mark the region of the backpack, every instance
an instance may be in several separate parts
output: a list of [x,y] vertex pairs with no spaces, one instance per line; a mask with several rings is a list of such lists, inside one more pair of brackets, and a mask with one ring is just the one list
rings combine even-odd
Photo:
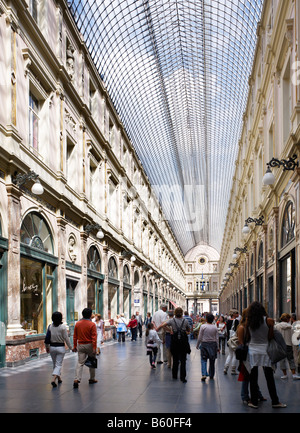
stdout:
[[183,325],[186,319],[183,320],[179,329],[176,322],[173,318],[175,325],[176,329],[175,333],[174,330],[172,335],[171,333],[171,354],[175,351],[180,351],[184,350],[189,354],[191,353],[190,344],[189,346],[188,338],[187,334],[185,330],[183,330]]

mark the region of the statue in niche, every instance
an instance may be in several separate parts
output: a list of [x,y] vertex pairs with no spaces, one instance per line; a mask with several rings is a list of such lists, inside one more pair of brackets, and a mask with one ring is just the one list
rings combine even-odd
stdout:
[[67,71],[72,81],[74,78],[74,58],[75,60],[74,53],[75,50],[71,43],[68,43],[66,54],[67,62]]
[[68,243],[68,252],[71,262],[74,263],[76,262],[77,255],[76,252],[76,240],[75,236],[71,235],[69,238]]

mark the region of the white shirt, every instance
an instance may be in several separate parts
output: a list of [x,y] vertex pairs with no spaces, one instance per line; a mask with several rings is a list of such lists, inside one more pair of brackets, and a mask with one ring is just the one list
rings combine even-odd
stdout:
[[152,319],[152,322],[154,322],[154,325],[157,327],[163,323],[168,319],[168,317],[167,313],[162,310],[158,310],[160,311],[155,312]]

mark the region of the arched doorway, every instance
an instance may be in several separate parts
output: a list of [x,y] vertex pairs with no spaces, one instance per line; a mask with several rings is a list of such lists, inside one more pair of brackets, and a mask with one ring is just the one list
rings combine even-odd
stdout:
[[119,288],[120,284],[118,278],[118,266],[116,260],[112,255],[108,262],[108,319],[116,319],[116,315],[119,314]]
[[130,270],[128,266],[124,264],[123,273],[123,312],[127,320],[131,317],[131,298],[132,288],[130,278]]
[[87,306],[95,313],[99,313],[103,316],[103,286],[104,276],[101,272],[101,257],[99,252],[96,246],[92,245],[88,250],[87,259],[87,274],[88,278],[87,283]]
[[20,300],[21,304],[20,313],[20,322],[25,331],[26,335],[35,334],[42,334],[46,332],[47,325],[51,323],[52,312],[57,309],[57,268],[58,260],[54,256],[53,237],[49,225],[43,216],[37,212],[31,212],[25,216],[21,226],[20,238],[21,244],[21,261]]

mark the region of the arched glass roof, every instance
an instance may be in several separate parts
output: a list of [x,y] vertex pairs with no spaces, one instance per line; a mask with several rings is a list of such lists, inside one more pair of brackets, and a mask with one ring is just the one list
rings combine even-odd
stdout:
[[166,217],[184,254],[198,244],[209,244],[220,252],[241,127],[248,91],[248,80],[251,70],[256,41],[256,28],[261,15],[263,0],[73,0],[68,2],[72,14],[119,115],[142,163],[150,181],[159,198]]

